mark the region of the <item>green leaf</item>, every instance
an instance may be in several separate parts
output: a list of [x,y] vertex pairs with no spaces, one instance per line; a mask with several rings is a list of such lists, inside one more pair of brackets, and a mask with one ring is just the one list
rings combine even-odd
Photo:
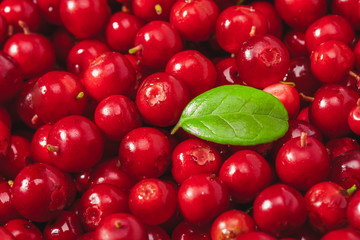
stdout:
[[283,104],[277,98],[266,92],[250,87],[239,85],[227,85],[212,89],[194,98],[185,108],[182,113],[180,120],[174,128],[172,132],[173,134],[180,126],[186,131],[202,139],[222,144],[241,145],[254,145],[273,141],[283,136],[288,129],[288,114]]

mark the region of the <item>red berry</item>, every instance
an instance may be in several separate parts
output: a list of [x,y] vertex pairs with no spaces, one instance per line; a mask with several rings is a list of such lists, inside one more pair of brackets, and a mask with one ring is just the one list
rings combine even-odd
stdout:
[[53,222],[49,222],[46,226],[44,230],[44,236],[46,240],[70,240],[77,239],[82,235],[83,231],[80,224],[78,217],[75,213],[67,211],[63,211],[59,217],[55,220]]
[[133,0],[132,3],[132,8],[134,15],[147,21],[151,21],[158,20],[167,21],[169,18],[171,8],[175,2],[177,0]]
[[9,232],[18,240],[43,240],[43,236],[42,233],[39,228],[29,221],[24,219],[14,219],[7,222],[4,226],[4,228]]
[[12,99],[20,92],[23,82],[23,77],[20,66],[19,65],[16,60],[4,52],[0,52],[0,103],[8,101]]

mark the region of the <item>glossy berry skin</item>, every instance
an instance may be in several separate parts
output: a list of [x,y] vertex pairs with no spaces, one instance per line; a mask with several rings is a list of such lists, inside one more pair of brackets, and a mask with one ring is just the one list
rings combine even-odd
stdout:
[[242,234],[235,239],[238,240],[252,240],[256,239],[257,240],[276,240],[276,238],[266,233],[262,232],[249,232],[247,233]]
[[129,206],[131,213],[144,223],[150,225],[157,225],[163,223],[169,219],[174,213],[176,209],[177,205],[177,195],[174,187],[167,183],[158,179],[150,178],[139,181],[131,190],[129,196]]
[[144,21],[140,18],[134,15],[128,13],[122,12],[118,12],[113,14],[107,24],[106,29],[106,40],[109,46],[114,50],[126,53],[129,49],[133,47],[134,41],[136,34],[140,28],[144,25]]
[[274,83],[264,88],[263,91],[267,92],[271,94],[281,101],[288,113],[288,115],[290,119],[294,119],[297,115],[299,111],[300,107],[300,97],[298,92],[295,87],[292,86],[287,84],[279,83]]
[[291,57],[307,56],[308,54],[305,41],[305,34],[303,31],[295,30],[289,30],[285,35],[283,39],[284,44],[286,45],[289,51]]
[[71,115],[79,115],[84,112],[87,102],[87,97],[85,90],[78,77],[68,72],[62,71],[51,71],[40,77],[34,85],[32,92],[32,100],[34,111],[40,119],[47,123],[53,124],[62,118]]
[[338,138],[332,139],[326,143],[326,147],[328,152],[329,152],[330,159],[333,159],[339,155],[348,151],[355,150],[360,150],[360,146],[356,139],[351,138],[347,137],[343,137],[345,138]]
[[159,20],[166,21],[169,19],[170,11],[172,7],[176,0],[133,0],[132,2],[132,6],[133,14],[136,16],[149,22],[152,21]]
[[41,12],[43,17],[49,22],[56,25],[61,26],[63,25],[60,16],[60,0],[39,0],[36,2]]
[[360,17],[358,13],[359,11],[359,2],[355,0],[333,0],[332,3],[332,13],[337,14],[343,17],[348,20],[355,30],[360,30]]
[[95,101],[99,102],[105,98],[116,94],[125,95],[129,94],[135,84],[135,71],[128,59],[123,55],[117,52],[106,52],[100,56],[95,59],[89,66],[84,73],[84,77],[82,81],[88,93]]
[[323,233],[340,228],[347,225],[347,221],[346,216],[346,212],[348,201],[350,197],[349,193],[340,186],[334,183],[330,182],[322,182],[315,185],[306,193],[305,198],[306,206],[309,218],[309,222],[312,228],[318,232]]
[[328,233],[321,238],[321,240],[334,240],[341,239],[352,240],[356,240],[360,239],[360,234],[356,231],[350,228],[342,228],[344,229],[340,229],[332,231]]
[[3,227],[1,225],[0,230],[0,235],[1,239],[8,240],[17,240],[14,236]]
[[113,185],[125,191],[125,192],[129,192],[136,182],[125,172],[121,168],[121,163],[118,158],[114,158],[104,162],[99,163],[98,165],[94,166],[90,174],[89,179],[89,186],[91,187],[95,185],[104,183]]
[[267,21],[265,17],[258,11],[252,7],[246,6],[231,6],[221,12],[217,20],[216,27],[216,37],[221,48],[228,52],[235,54],[239,52],[242,44],[249,39],[254,36],[260,36],[265,34],[268,32]]
[[80,224],[78,217],[75,213],[67,211],[63,211],[59,217],[53,222],[49,222],[46,226],[44,230],[44,238],[47,240],[72,240],[76,239],[82,235],[83,231]]
[[332,160],[332,166],[329,179],[333,182],[338,184],[345,189],[348,189],[356,185],[358,191],[360,184],[360,157],[360,150],[350,150],[339,155]]
[[120,141],[128,132],[142,125],[142,122],[138,111],[134,102],[127,97],[122,95],[111,95],[100,102],[95,109],[94,120],[96,124],[105,135],[111,139],[116,141]]
[[122,168],[125,172],[137,179],[150,178],[155,178],[164,174],[170,164],[171,153],[172,149],[168,138],[160,131],[154,128],[146,127],[140,127],[131,131],[125,136],[121,142],[119,152],[119,156]]
[[[359,117],[360,113],[359,111],[359,107],[358,105],[354,107],[353,107],[349,113],[348,118],[348,123],[350,128],[352,132],[356,133],[358,136],[360,133],[360,126]],[[359,101],[358,102],[359,104]]]
[[21,72],[20,66],[15,59],[10,56],[4,52],[0,51],[0,102],[4,102],[13,99],[19,92],[22,86],[23,80],[23,76]]
[[316,126],[324,135],[331,138],[340,137],[346,136],[350,131],[347,120],[349,112],[356,104],[357,100],[359,96],[358,93],[350,88],[337,84],[327,84],[318,89],[315,93],[314,100],[311,104],[309,110],[309,114],[310,122]]
[[281,147],[276,158],[276,171],[281,181],[292,186],[301,191],[305,191],[317,183],[318,183],[327,179],[330,169],[330,161],[329,156],[323,144],[316,139],[310,136],[306,136],[306,133],[302,133],[302,136],[290,140]]
[[217,73],[214,64],[207,58],[199,52],[195,50],[185,50],[187,51],[182,51],[174,55],[169,61],[166,66],[166,72],[173,75],[186,83],[191,93],[191,96],[194,97],[214,87],[216,82],[217,77]]
[[13,181],[4,181],[0,182],[0,221],[1,225],[2,225],[9,221],[13,219],[20,218],[21,216],[16,210],[14,207],[13,202],[13,191],[12,189],[13,185]]
[[17,136],[12,135],[10,138],[11,145],[10,146],[9,152],[5,158],[0,158],[0,163],[1,167],[0,174],[8,179],[14,179],[19,172],[26,166],[33,162],[32,161],[30,154],[30,141],[23,137]]
[[195,42],[205,41],[209,39],[210,35],[214,32],[215,28],[216,21],[219,14],[219,8],[213,0],[205,0],[193,1],[181,0],[174,3],[171,9],[170,18],[170,22],[179,32],[182,37],[187,40]]
[[170,23],[162,21],[152,21],[141,28],[137,33],[134,41],[134,45],[136,49],[136,55],[144,66],[154,68],[160,68],[165,67],[170,58],[176,53],[182,50],[182,42],[179,34],[177,30]]
[[30,147],[30,153],[33,161],[35,162],[42,163],[46,163],[51,165],[53,164],[51,159],[48,153],[47,147],[47,143],[48,135],[53,125],[45,124],[38,129],[37,129],[33,136],[31,140]]
[[233,209],[225,212],[220,215],[216,218],[212,224],[211,229],[211,235],[212,239],[232,239],[234,240],[238,238],[236,237],[245,233],[255,231],[255,224],[252,218],[246,213],[242,211]]
[[253,151],[249,150],[242,150],[237,152],[232,155],[225,161],[221,167],[219,174],[219,178],[223,181],[228,188],[230,192],[233,201],[237,203],[247,203],[251,201],[265,188],[272,182],[272,171],[269,164],[267,162],[261,155]]
[[110,16],[110,10],[108,5],[106,1],[98,0],[60,0],[60,18],[66,29],[70,31],[76,38],[81,39],[92,37],[98,34],[105,26]]
[[15,208],[21,215],[30,220],[38,222],[45,222],[55,218],[60,214],[63,209],[71,205],[71,204],[75,198],[75,187],[69,175],[65,174],[55,167],[46,164],[36,163],[23,168],[14,180],[13,191],[13,203]]
[[194,224],[203,224],[211,222],[215,217],[221,213],[228,207],[229,203],[229,193],[227,188],[225,184],[217,177],[213,175],[209,174],[200,174],[191,176],[182,183],[178,192],[178,200],[181,212],[186,220]]
[[123,191],[115,186],[108,184],[98,184],[90,188],[81,196],[80,203],[80,207],[79,211],[81,223],[86,231],[94,231],[99,225],[104,218],[109,215],[115,213],[124,212],[128,212],[128,195]]
[[1,121],[0,122],[0,159],[2,159],[7,156],[7,155],[9,152],[11,144],[11,133],[9,128]]
[[44,35],[33,33],[26,34],[24,33],[18,33],[9,38],[4,44],[3,51],[15,59],[19,64],[22,72],[25,78],[39,76],[51,70],[55,62],[55,54],[54,49],[49,39],[47,39]]
[[177,225],[172,234],[172,240],[190,240],[194,239],[203,240],[211,240],[210,229],[210,227],[206,225],[207,226],[200,226],[194,225],[190,223],[187,221],[183,221]]
[[283,20],[290,26],[294,28],[299,29],[305,30],[310,24],[321,17],[326,14],[327,9],[327,5],[326,0],[306,0],[298,2],[294,2],[290,0],[275,0],[274,3],[276,9]]
[[74,115],[63,118],[55,123],[49,133],[47,146],[50,157],[55,165],[57,167],[65,171],[74,172],[78,172],[91,167],[97,163],[102,158],[104,144],[102,135],[97,126],[90,120],[82,116]]
[[226,58],[222,60],[215,64],[215,66],[217,73],[218,79],[217,77],[216,86],[218,86],[236,84],[244,85],[239,76],[235,58]]
[[161,240],[170,240],[170,238],[168,234],[167,234],[163,228],[156,226],[146,226],[147,236],[148,234],[148,239]]
[[81,78],[82,78],[84,72],[90,64],[91,62],[104,53],[110,51],[110,48],[103,42],[99,40],[93,39],[87,39],[75,43],[68,53],[66,62],[67,64],[67,70]]
[[95,233],[94,240],[125,240],[129,239],[136,240],[146,240],[147,238],[146,229],[144,225],[137,218],[132,215],[124,213],[117,213],[106,217],[102,222],[96,229]]
[[316,49],[318,45],[324,42],[331,40],[337,40],[342,42],[350,47],[354,40],[355,34],[353,29],[346,19],[338,15],[326,15],[311,24],[307,29],[305,33],[305,40],[307,48],[310,53]]
[[330,83],[339,82],[343,80],[348,76],[349,72],[354,66],[355,58],[353,53],[351,49],[345,44],[339,41],[331,40],[332,41],[327,41],[319,45],[312,53],[310,58],[311,62],[311,69],[315,77],[322,82],[326,83]]
[[263,14],[267,21],[268,30],[268,34],[272,35],[280,39],[282,37],[283,33],[283,25],[282,21],[273,4],[270,3],[265,1],[258,0],[251,3],[250,4],[253,8]]
[[142,83],[137,91],[136,100],[136,105],[144,121],[153,125],[164,127],[173,125],[177,123],[183,110],[190,100],[190,94],[188,88],[185,83],[178,78],[168,73],[158,72],[147,77]]
[[258,227],[263,231],[278,237],[283,236],[287,236],[299,230],[305,222],[307,213],[306,212],[305,203],[301,194],[293,188],[285,184],[276,184],[270,186],[262,191],[255,199],[253,207],[253,217]]
[[35,32],[39,30],[40,23],[41,19],[41,15],[40,10],[36,3],[30,0],[6,0],[1,2],[0,7],[0,13],[6,20],[9,25],[15,28],[15,32],[20,32],[21,28],[19,25],[19,21],[23,21],[30,29],[30,30]]
[[217,174],[219,171],[222,164],[222,160],[220,155],[217,149],[208,144],[204,141],[199,139],[189,139],[183,141],[176,146],[172,153],[172,175],[175,181],[180,184],[190,176],[202,173]]
[[42,233],[39,228],[29,221],[24,219],[14,219],[7,222],[4,226],[4,228],[9,232],[18,240],[43,240],[43,236]]
[[270,35],[262,35],[264,36],[254,37],[250,39],[242,45],[236,57],[237,65],[240,78],[248,85],[257,88],[264,88],[283,79],[289,68],[289,54],[285,45],[278,39]]

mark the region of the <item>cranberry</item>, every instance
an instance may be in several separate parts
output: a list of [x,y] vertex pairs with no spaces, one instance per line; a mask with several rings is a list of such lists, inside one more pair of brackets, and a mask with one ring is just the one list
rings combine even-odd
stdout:
[[43,163],[53,164],[51,159],[48,153],[47,146],[48,142],[47,144],[48,135],[52,127],[52,125],[45,124],[38,129],[37,129],[32,138],[30,146],[30,154],[34,162]]
[[64,28],[57,28],[53,34],[52,33],[51,39],[54,47],[57,60],[62,63],[66,63],[66,60],[69,53],[72,48],[75,44],[75,37],[68,31]]
[[93,39],[89,39],[80,41],[73,45],[69,52],[67,56],[67,70],[72,73],[82,78],[83,75],[88,66],[98,57],[104,53],[110,51],[110,48],[106,44],[101,41]]
[[260,36],[266,34],[268,31],[268,24],[266,19],[262,13],[249,6],[231,6],[221,12],[217,20],[216,27],[216,35],[218,42],[222,49],[226,51],[234,54],[238,53],[240,49],[242,44],[249,39],[254,36]]
[[82,39],[95,36],[97,34],[104,28],[110,16],[110,10],[108,5],[106,1],[98,0],[60,0],[60,17],[65,27],[77,38]]
[[18,240],[43,240],[43,236],[39,228],[29,221],[24,219],[14,219],[7,222],[4,226],[4,228],[9,232]]
[[177,225],[172,234],[172,240],[191,240],[195,239],[200,240],[211,240],[210,231],[210,227],[206,226],[201,226],[193,225],[186,221],[184,221]]
[[8,33],[8,29],[9,27],[6,19],[1,15],[0,16],[0,43],[3,43],[7,37]]
[[319,45],[312,53],[310,58],[311,60],[311,69],[315,77],[322,82],[328,83],[339,82],[345,79],[349,73],[349,72],[354,66],[355,58],[353,53],[351,49],[345,44],[339,41],[331,40],[332,41],[327,41]]
[[91,172],[90,175],[89,183],[91,187],[97,184],[101,184],[104,183],[113,185],[125,191],[126,192],[130,192],[131,189],[135,183],[133,179],[128,176],[128,174],[121,169],[121,163],[119,159],[117,158],[113,158],[113,159],[103,162],[102,162],[94,167]]
[[46,226],[44,230],[44,236],[46,240],[72,240],[76,239],[82,235],[83,231],[80,224],[79,220],[76,214],[72,212],[67,211],[63,211],[53,222],[49,222]]
[[304,107],[306,108],[301,109],[297,117],[297,120],[301,120],[306,122],[310,122],[309,119],[308,113],[309,111],[309,107]]
[[283,236],[287,236],[295,232],[301,228],[305,222],[306,218],[306,211],[304,199],[298,191],[288,185],[282,184],[276,184],[268,187],[261,192],[255,199],[253,207],[253,217],[259,228],[265,232],[269,233],[278,237]]
[[334,183],[330,182],[321,182],[311,187],[309,191],[305,194],[305,200],[309,218],[309,222],[312,228],[317,231],[321,233],[325,233],[329,231],[334,230],[346,226],[347,222],[346,215],[346,211],[349,197],[350,197],[349,193],[340,186]]
[[276,9],[283,20],[289,25],[294,28],[303,30],[307,28],[310,24],[321,17],[326,14],[327,9],[327,5],[326,0],[305,0],[297,2],[289,0],[275,0],[274,3]]
[[273,240],[277,239],[267,233],[261,232],[248,232],[250,233],[246,233],[242,234],[235,239],[236,240],[255,240],[253,239],[260,240]]
[[10,147],[9,152],[5,158],[0,158],[0,163],[1,167],[0,172],[3,176],[9,179],[14,179],[19,172],[26,166],[30,164],[32,162],[30,154],[30,144],[29,140],[19,136],[11,136],[10,141],[11,143]]
[[357,30],[360,30],[360,17],[358,13],[359,13],[359,2],[355,0],[333,0],[332,3],[332,13],[340,15],[347,19],[352,26]]
[[233,201],[239,203],[248,203],[254,199],[259,193],[261,191],[268,186],[269,186],[272,180],[272,171],[270,166],[264,158],[259,154],[253,151],[249,150],[243,150],[235,153],[223,163],[220,170],[219,177],[228,187]]
[[300,137],[293,138],[284,144],[279,151],[276,158],[276,171],[281,181],[303,191],[307,190],[315,184],[327,179],[330,169],[330,161],[329,156],[323,144],[316,139],[310,136],[307,136],[307,133],[302,133]]
[[151,21],[158,20],[166,21],[169,19],[170,11],[172,7],[175,2],[175,0],[133,0],[132,3],[132,8],[134,15],[147,21]]
[[42,75],[52,69],[55,62],[55,54],[53,46],[48,38],[43,35],[35,33],[29,33],[26,29],[24,33],[18,33],[10,37],[4,44],[3,51],[15,59],[19,64],[23,74],[25,78],[28,78]]
[[255,224],[252,218],[246,213],[239,210],[230,210],[223,213],[215,219],[212,224],[211,231],[211,235],[212,239],[225,239],[234,240],[238,238],[236,237],[245,233],[255,231]]
[[135,43],[135,47],[129,50],[130,53],[136,53],[137,56],[142,64],[147,67],[158,68],[165,67],[167,63],[172,56],[178,52],[182,50],[182,44],[180,36],[174,26],[167,22],[161,21],[152,21],[144,26],[137,32],[134,43]]
[[189,139],[182,142],[176,146],[172,153],[172,175],[175,181],[180,184],[189,177],[196,174],[204,173],[217,174],[219,171],[222,164],[222,160],[219,153],[215,148],[208,144],[204,141],[197,139]]
[[308,52],[306,46],[305,38],[305,34],[303,31],[297,30],[289,30],[285,35],[283,41],[286,46],[288,49],[291,57],[307,56],[308,54]]
[[279,99],[286,109],[288,113],[288,115],[290,119],[294,119],[297,115],[299,111],[300,107],[300,97],[298,92],[295,88],[288,84],[280,83],[274,83],[264,88],[263,91],[270,93],[278,99]]
[[268,30],[268,34],[272,35],[278,38],[281,38],[283,33],[283,24],[281,19],[273,4],[269,2],[256,0],[249,5],[251,6],[257,11],[258,11],[262,14],[263,14],[267,21]]
[[360,103],[360,99],[358,99],[357,104],[357,105],[353,107],[349,113],[348,118],[348,123],[351,130],[358,135],[360,134],[360,127],[359,116],[360,114],[359,109]]
[[331,40],[337,40],[342,42],[349,46],[353,43],[355,36],[354,30],[353,29],[346,19],[338,15],[326,15],[311,24],[307,29],[305,33],[305,39],[307,48],[310,53],[316,49],[321,43]]
[[334,240],[341,239],[352,240],[356,240],[360,239],[360,235],[358,232],[348,228],[349,229],[344,228],[346,229],[341,229],[332,231],[328,233],[321,238],[321,240]]
[[193,97],[198,95],[214,87],[217,79],[217,73],[215,67],[211,61],[199,52],[195,50],[186,50],[188,51],[183,51],[176,54],[171,58],[167,64],[166,68],[166,72],[173,75],[178,78],[184,81],[189,88],[190,92]]
[[123,52],[127,52],[133,46],[135,37],[138,31],[144,24],[143,20],[131,14],[123,12],[118,12],[113,14],[107,24],[106,29],[106,40],[109,46],[113,49],[117,51]]
[[169,184],[165,182],[158,179],[152,178],[142,180],[135,185],[131,190],[129,196],[129,207],[131,212],[141,221],[146,224],[153,225],[157,225],[166,221],[174,214],[176,208],[177,202],[176,200],[177,196],[175,191],[173,187]]
[[4,240],[17,240],[11,233],[4,228],[5,227],[0,226],[0,238]]
[[11,144],[11,135],[10,130],[1,120],[0,122],[0,159],[2,159],[7,156],[7,155],[9,152]]
[[13,181],[2,181],[4,182],[0,182],[0,221],[1,225],[2,225],[9,221],[13,219],[20,218],[21,216],[16,210],[14,207],[13,202],[13,189],[12,191],[13,185]]
[[75,172],[81,171],[93,166],[101,159],[103,152],[103,144],[104,146],[103,138],[100,131],[92,121],[84,117],[76,115],[72,115],[64,118],[55,123],[49,133],[47,147],[50,157],[55,165],[56,166],[64,171]]
[[170,240],[170,238],[168,234],[160,227],[156,226],[146,226],[147,233],[148,237],[148,240]]
[[85,109],[87,101],[87,95],[85,94],[85,90],[78,77],[68,72],[62,71],[51,71],[39,78],[33,87],[32,94],[32,101],[34,110],[40,119],[48,123],[52,124],[65,117],[71,115],[79,115],[83,113]]
[[13,203],[17,211],[23,216],[33,221],[45,222],[55,218],[60,214],[63,209],[71,205],[71,204],[75,198],[75,187],[70,177],[56,168],[42,163],[36,163],[27,166],[21,170],[14,180],[13,191]]
[[219,178],[213,175],[209,174],[200,174],[191,176],[182,183],[178,192],[178,199],[181,211],[186,220],[192,223],[197,224],[202,224],[211,222],[215,217],[224,211],[228,207],[229,201],[229,195],[227,187]]
[[213,0],[196,0],[198,1],[190,0],[181,0],[175,2],[171,8],[170,17],[170,22],[179,32],[183,38],[187,40],[196,42],[205,41],[209,39],[211,34],[214,32],[215,28],[216,21],[219,14],[219,8]]
[[360,150],[360,146],[356,139],[345,137],[343,138],[336,138],[332,139],[326,143],[326,146],[328,153],[329,151],[330,159],[333,159],[339,155],[348,151],[353,150]]
[[125,96],[121,95],[112,95],[102,100],[96,107],[94,119],[96,124],[105,135],[111,139],[116,141],[120,141],[128,132],[142,125],[141,119],[137,109],[135,103]]
[[38,6],[42,13],[42,16],[49,22],[53,24],[61,26],[63,24],[60,17],[60,4],[61,0],[37,0],[36,2]]
[[23,81],[23,75],[22,75],[20,67],[16,60],[14,59],[4,52],[0,51],[0,102],[4,102],[12,99],[20,92]]
[[116,94],[125,95],[129,94],[131,90],[135,84],[135,71],[128,59],[123,55],[119,53],[115,52],[107,52],[96,58],[89,66],[84,73],[84,77],[82,81],[86,89],[89,94],[95,101],[99,102],[105,98]]
[[11,117],[9,113],[5,108],[0,105],[0,121],[2,121],[10,130],[12,125],[11,118]]
[[332,163],[333,161],[330,176],[330,180],[338,184],[344,188],[348,189],[356,185],[358,190],[360,186],[360,150],[358,149],[356,150],[351,150],[343,153],[333,158]]
[[143,81],[138,90],[136,97],[136,104],[139,111],[144,120],[145,121],[156,126],[170,126],[177,123],[184,108],[190,100],[190,94],[188,89],[184,82],[183,82],[169,73],[156,73],[149,76]]
[[19,25],[19,21],[23,21],[28,27],[29,25],[30,30],[36,32],[39,28],[41,19],[41,15],[40,10],[37,4],[30,0],[3,0],[0,5],[0,13],[6,20],[9,25],[17,32],[21,31],[21,26]]
[[311,104],[309,110],[309,118],[311,123],[312,123],[325,135],[332,138],[343,137],[350,132],[347,119],[350,111],[356,104],[356,102],[359,96],[358,93],[350,88],[337,84],[326,84],[317,90],[314,97],[314,100]]
[[216,86],[229,85],[235,84],[244,85],[242,81],[239,76],[235,58],[226,58],[216,63],[215,67],[216,69],[218,78],[217,79]]
[[109,184],[97,184],[90,188],[81,196],[80,203],[80,208],[79,210],[81,222],[85,230],[90,231],[94,231],[99,225],[104,218],[109,215],[115,213],[124,212],[128,212],[128,195],[124,191],[117,187]]
[[154,128],[146,127],[140,127],[129,132],[123,139],[120,144],[119,155],[122,169],[130,175],[138,179],[147,178],[155,178],[164,174],[170,164],[171,151],[172,151],[169,139],[160,131]]
[[264,88],[283,79],[289,68],[289,54],[285,45],[278,39],[270,35],[263,35],[265,36],[254,37],[250,39],[242,45],[236,57],[239,74],[240,77],[247,85],[258,88]]
[[102,223],[96,228],[94,240],[125,240],[129,239],[136,240],[143,240],[147,239],[146,228],[137,218],[132,215],[124,213],[117,213],[106,217]]

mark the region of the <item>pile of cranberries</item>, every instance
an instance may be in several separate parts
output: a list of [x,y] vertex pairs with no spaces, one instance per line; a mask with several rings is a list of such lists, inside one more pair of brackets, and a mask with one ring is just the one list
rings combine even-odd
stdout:
[[[360,0],[275,0],[271,1],[205,0],[1,0],[0,8],[0,240],[285,240],[360,240],[360,76],[360,42],[357,37],[360,30]],[[247,85],[272,94],[284,104],[289,116],[289,129],[283,137],[273,142],[252,146],[222,145],[200,139],[182,130],[170,134],[187,104],[196,96],[218,86],[232,84]]]

